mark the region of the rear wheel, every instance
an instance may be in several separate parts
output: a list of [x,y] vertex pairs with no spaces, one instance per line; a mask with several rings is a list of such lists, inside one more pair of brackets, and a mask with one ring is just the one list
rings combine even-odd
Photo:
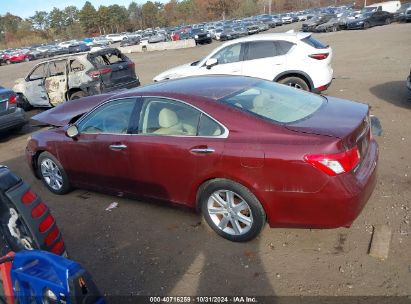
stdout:
[[10,60],[6,60],[6,64],[9,65],[11,64],[11,61]]
[[391,19],[389,18],[388,17],[385,21],[385,24],[388,25],[391,23]]
[[370,23],[369,22],[365,22],[364,25],[364,29],[366,29],[370,28]]
[[338,29],[336,25],[335,24],[332,28],[332,32],[334,32],[338,31]]
[[28,111],[32,109],[32,105],[28,102],[27,98],[22,94],[21,93],[17,93],[18,99],[17,106],[21,108],[25,111]]
[[253,193],[241,184],[225,179],[217,179],[210,182],[203,187],[200,196],[200,201],[202,208],[202,213],[206,222],[219,235],[231,241],[241,242],[248,241],[256,237],[260,232],[264,226],[266,219],[265,211],[260,203]]
[[64,169],[58,160],[51,154],[47,152],[43,152],[38,158],[37,164],[38,170],[38,174],[41,178],[48,189],[53,193],[61,195],[70,192],[71,188],[68,177]]
[[308,84],[302,79],[298,77],[293,76],[291,77],[286,77],[279,80],[278,81],[279,83],[287,85],[295,88],[300,89],[307,91],[309,91],[310,90]]
[[78,99],[83,97],[88,96],[82,91],[78,91],[73,93],[70,95],[70,100]]

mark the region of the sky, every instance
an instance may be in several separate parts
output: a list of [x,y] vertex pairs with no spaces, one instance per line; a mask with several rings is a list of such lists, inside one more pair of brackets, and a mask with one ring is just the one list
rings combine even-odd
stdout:
[[[69,5],[73,5],[80,9],[83,7],[86,0],[0,0],[0,15],[3,15],[8,12],[15,15],[25,18],[33,16],[35,11],[45,11],[49,12],[55,7],[62,9]],[[96,9],[101,5],[110,5],[115,4],[122,5],[126,7],[133,1],[131,0],[88,0],[93,4]],[[143,4],[148,0],[133,0],[139,4]],[[165,0],[161,0],[160,2],[166,2]]]

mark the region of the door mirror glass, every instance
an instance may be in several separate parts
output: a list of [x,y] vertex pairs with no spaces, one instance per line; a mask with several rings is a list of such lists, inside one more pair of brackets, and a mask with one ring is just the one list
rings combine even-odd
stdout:
[[66,135],[71,138],[73,138],[79,135],[79,131],[76,125],[71,125],[66,131]]
[[206,65],[207,69],[210,69],[214,66],[218,64],[218,60],[215,58],[211,58],[207,60]]

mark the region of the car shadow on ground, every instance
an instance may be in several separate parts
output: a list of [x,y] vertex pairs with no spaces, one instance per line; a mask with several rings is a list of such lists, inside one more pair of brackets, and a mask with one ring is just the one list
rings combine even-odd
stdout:
[[370,88],[370,92],[377,97],[383,100],[393,104],[400,107],[411,109],[411,93],[406,86],[405,80],[403,81],[395,81],[383,83]]
[[[4,161],[11,170],[23,178],[48,205],[62,232],[70,258],[79,262],[91,273],[100,291],[106,295],[109,303],[127,303],[131,298],[124,298],[131,295],[170,296],[192,296],[196,295],[211,296],[253,296],[257,295],[275,296],[271,277],[277,272],[276,267],[265,265],[262,260],[264,241],[259,237],[247,243],[236,243],[227,241],[208,229],[201,220],[201,216],[183,208],[172,208],[167,205],[156,204],[96,193],[82,189],[78,189],[66,195],[52,195],[43,184],[32,175],[26,164],[23,155]],[[110,211],[104,210],[112,201],[118,202],[118,207]]]

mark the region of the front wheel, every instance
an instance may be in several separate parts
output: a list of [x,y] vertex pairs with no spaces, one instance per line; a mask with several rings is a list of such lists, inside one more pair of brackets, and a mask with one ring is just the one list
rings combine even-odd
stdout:
[[307,91],[309,91],[310,90],[308,84],[302,79],[298,77],[286,77],[284,78],[279,80],[278,82],[295,88],[300,89]]
[[364,29],[366,29],[370,28],[370,23],[369,22],[365,22],[364,25]]
[[206,184],[201,193],[200,200],[203,215],[205,220],[214,231],[222,237],[231,241],[240,242],[248,241],[256,237],[263,228],[266,221],[266,214],[261,204],[254,194],[241,184],[225,179],[217,179]]
[[48,189],[53,193],[61,195],[70,192],[71,188],[68,177],[64,169],[58,160],[51,154],[47,152],[43,152],[38,158],[37,164],[38,170],[38,174],[41,178]]
[[385,21],[385,24],[388,25],[391,23],[391,19],[389,18],[388,17]]

